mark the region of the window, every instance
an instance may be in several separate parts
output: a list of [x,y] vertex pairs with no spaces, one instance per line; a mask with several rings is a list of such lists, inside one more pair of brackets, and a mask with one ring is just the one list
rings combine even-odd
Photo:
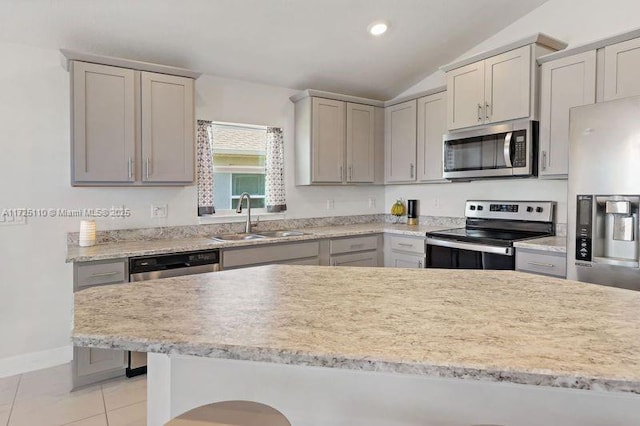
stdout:
[[266,127],[217,123],[212,123],[212,141],[214,184],[214,203],[216,210],[235,209],[241,194],[246,191],[251,195],[251,208],[265,208],[265,177]]

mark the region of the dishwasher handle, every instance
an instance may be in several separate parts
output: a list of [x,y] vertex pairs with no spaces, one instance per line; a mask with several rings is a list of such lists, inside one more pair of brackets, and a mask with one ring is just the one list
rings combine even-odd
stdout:
[[136,273],[129,274],[130,282],[136,282],[152,280],[156,279],[167,278],[190,275],[213,272],[217,272],[221,270],[219,263],[201,265],[179,268],[161,270]]

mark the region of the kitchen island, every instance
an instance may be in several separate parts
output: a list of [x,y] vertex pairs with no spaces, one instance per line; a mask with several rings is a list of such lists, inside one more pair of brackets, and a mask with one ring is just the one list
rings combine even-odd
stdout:
[[157,426],[191,408],[218,400],[245,399],[266,403],[283,412],[294,425],[462,425],[479,424],[530,425],[553,424],[570,425],[636,425],[640,416],[640,293],[508,271],[410,270],[386,268],[340,268],[277,265],[90,289],[75,294],[75,327],[72,341],[79,346],[126,349],[149,352],[149,425]]

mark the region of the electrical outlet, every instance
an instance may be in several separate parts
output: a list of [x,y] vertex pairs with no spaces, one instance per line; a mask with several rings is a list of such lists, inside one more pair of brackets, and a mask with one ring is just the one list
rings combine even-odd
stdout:
[[168,215],[168,206],[169,205],[166,204],[162,205],[151,205],[151,218],[166,218]]
[[376,199],[374,198],[369,198],[368,201],[368,206],[371,210],[372,209],[376,207]]
[[334,209],[335,205],[334,200],[332,199],[328,199],[326,202],[326,208],[327,210],[331,210]]

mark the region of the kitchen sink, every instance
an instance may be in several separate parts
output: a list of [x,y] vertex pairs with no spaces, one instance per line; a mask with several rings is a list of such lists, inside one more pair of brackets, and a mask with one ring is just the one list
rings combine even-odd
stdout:
[[256,240],[268,238],[282,238],[300,236],[309,234],[301,231],[285,230],[280,230],[276,231],[268,231],[257,233],[239,233],[221,234],[212,236],[211,238],[218,241],[237,241]]
[[260,232],[259,235],[269,238],[280,238],[306,235],[308,234],[300,231],[283,230],[279,230],[277,231],[270,231]]
[[263,239],[267,237],[258,234],[246,233],[234,233],[232,234],[221,234],[210,237],[215,240],[222,241],[237,241],[250,240]]

